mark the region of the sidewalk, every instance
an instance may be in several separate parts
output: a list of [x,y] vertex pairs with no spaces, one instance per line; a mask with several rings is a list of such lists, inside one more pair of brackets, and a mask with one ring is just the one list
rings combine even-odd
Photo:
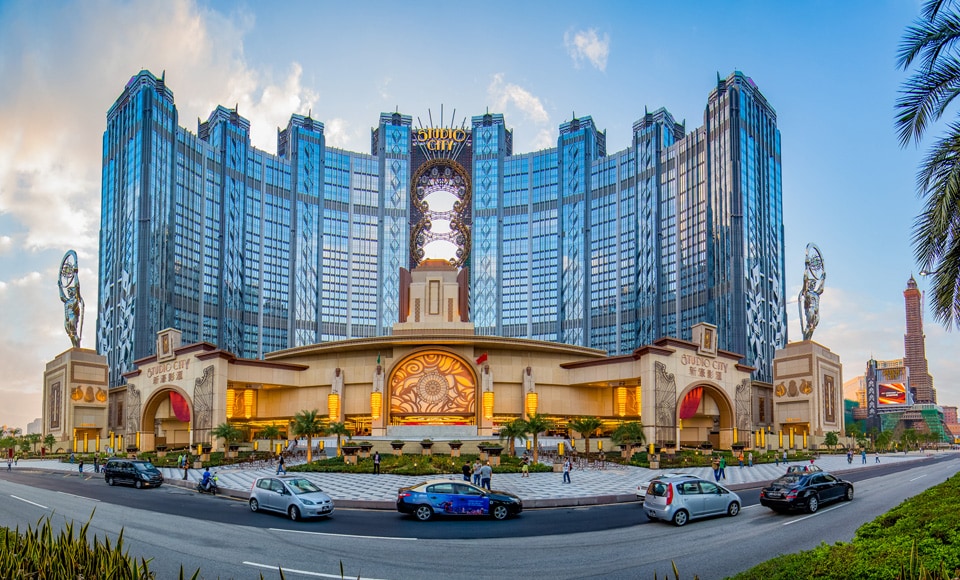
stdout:
[[[525,508],[561,507],[605,504],[636,501],[636,485],[666,471],[692,474],[713,481],[713,470],[708,467],[659,470],[628,466],[601,470],[574,470],[571,474],[571,485],[561,485],[562,473],[531,473],[529,478],[522,478],[520,474],[493,474],[493,489],[514,493],[523,500]],[[333,498],[338,506],[374,509],[395,509],[396,495],[399,488],[427,480],[430,476],[414,476],[325,473],[298,473],[312,480]],[[727,465],[724,486],[734,490],[758,487],[784,473],[786,468],[783,462],[778,466],[772,463],[752,466]],[[257,477],[276,474],[274,469],[239,469],[228,467],[211,468],[217,475],[222,495],[246,500],[253,482]],[[876,467],[875,457],[869,454],[865,465],[858,454],[850,465],[843,454],[824,456],[816,462],[823,470],[838,474]],[[51,460],[21,460],[15,469],[50,470],[78,473],[78,465]],[[203,470],[189,469],[187,481],[183,481],[183,471],[170,468],[160,468],[167,484],[192,489],[200,479]],[[929,452],[921,454],[915,451],[908,454],[880,454],[880,464],[912,462],[935,456]],[[92,465],[85,465],[83,476],[88,478],[103,477],[93,472]],[[437,478],[462,479],[460,474],[432,476]],[[793,465],[810,463],[793,461]],[[952,450],[939,453],[957,453]]]

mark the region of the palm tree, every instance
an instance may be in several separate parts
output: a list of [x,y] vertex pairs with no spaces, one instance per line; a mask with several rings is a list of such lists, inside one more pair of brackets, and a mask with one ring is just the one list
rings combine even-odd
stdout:
[[[924,208],[914,223],[913,240],[915,256],[922,268],[921,274],[929,273],[932,280],[934,318],[949,329],[954,325],[960,325],[960,222],[954,217],[960,214],[960,121],[948,125],[944,134],[935,142],[920,166],[917,177],[918,195],[925,200]],[[903,83],[896,106],[898,112],[896,122],[901,146],[906,147],[912,142],[919,145],[928,126],[940,120],[960,91],[960,52],[957,47],[960,36],[960,16],[951,10],[955,4],[941,0],[927,0],[923,5],[921,18],[906,30],[898,51],[897,65],[906,71],[917,61],[912,76]]]
[[53,448],[56,443],[56,437],[51,434],[47,434],[43,439],[44,446],[49,452],[53,452]]
[[511,455],[516,456],[515,445],[515,440],[519,438],[523,441],[527,441],[527,424],[522,418],[518,418],[501,426],[499,432],[499,441],[507,439],[509,443],[509,451]]
[[540,433],[552,428],[554,424],[551,420],[540,414],[534,414],[529,416],[525,422],[525,434],[532,434],[533,458],[534,462],[538,462],[538,437]]
[[336,434],[337,438],[337,456],[339,457],[341,453],[341,437],[345,435],[349,437],[351,436],[351,432],[343,422],[334,422],[329,424],[326,430],[328,434]]
[[598,417],[592,416],[585,416],[569,421],[568,426],[581,434],[585,440],[585,453],[590,453],[590,437],[601,427],[602,422]]
[[33,452],[35,455],[37,451],[36,447],[41,440],[41,434],[37,433],[33,433],[28,435],[27,436],[33,448]]
[[891,441],[892,437],[892,432],[888,431],[882,431],[877,434],[875,441],[876,441],[876,446],[886,451]]
[[243,432],[234,425],[226,422],[218,425],[211,430],[211,434],[216,437],[222,437],[229,447],[230,443],[235,443],[239,441],[243,438]]
[[264,438],[269,439],[270,443],[270,450],[272,454],[274,447],[274,440],[280,438],[281,434],[280,428],[275,425],[269,425],[262,429],[260,433],[260,437]]
[[298,413],[294,416],[292,431],[297,436],[305,436],[307,439],[307,462],[312,462],[312,437],[321,434],[324,430],[324,425],[322,417],[318,416],[318,410],[314,409],[309,411],[305,410]]
[[629,460],[633,453],[633,446],[639,444],[641,445],[647,441],[644,433],[642,423],[633,421],[622,423],[611,433],[611,438],[614,443],[618,445],[625,445],[626,457]]

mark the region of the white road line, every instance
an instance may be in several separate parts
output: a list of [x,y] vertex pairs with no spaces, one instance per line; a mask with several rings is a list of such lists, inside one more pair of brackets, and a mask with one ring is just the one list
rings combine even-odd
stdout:
[[920,475],[920,476],[910,479],[907,481],[911,482],[915,481],[924,477],[926,477],[926,475]]
[[295,530],[275,528],[269,528],[271,531],[323,536],[351,538],[370,539],[375,539],[395,541],[405,540],[406,541],[414,541],[418,538],[396,537],[389,537],[377,536],[361,535],[345,534],[331,533],[317,532],[301,530]]
[[[316,577],[340,579],[344,577],[340,574],[328,574],[282,567],[246,561],[244,561],[243,564],[265,569],[276,570],[282,570],[283,573],[288,574],[298,574]],[[357,576],[358,580],[381,580],[368,577]]]
[[74,494],[60,491],[56,492],[58,493],[73,497],[90,501],[99,502],[101,501],[99,499],[91,498]]
[[35,506],[39,507],[43,509],[51,509],[46,506],[44,506],[17,496],[13,495],[10,496],[10,497]]
[[818,515],[824,513],[838,509],[844,507],[849,504],[845,503],[842,503],[827,509],[821,510],[815,513],[789,521],[781,525],[785,526],[800,522]]

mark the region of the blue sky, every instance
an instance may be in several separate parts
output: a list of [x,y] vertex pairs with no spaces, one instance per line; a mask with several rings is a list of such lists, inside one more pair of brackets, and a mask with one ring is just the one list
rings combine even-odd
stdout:
[[[130,77],[145,68],[165,77],[176,98],[181,125],[193,131],[217,104],[236,106],[251,122],[254,145],[274,153],[277,128],[296,112],[324,121],[329,145],[366,152],[380,113],[397,110],[425,120],[429,110],[466,117],[487,111],[503,113],[514,134],[514,151],[523,152],[554,146],[560,123],[588,114],[607,135],[608,152],[628,147],[632,124],[648,109],[665,107],[690,130],[702,125],[705,102],[718,77],[739,69],[753,79],[777,112],[781,136],[790,339],[801,339],[795,300],[801,284],[805,244],[815,241],[825,256],[827,283],[815,340],[842,356],[845,380],[862,373],[867,358],[902,358],[905,323],[902,293],[910,276],[918,271],[910,243],[912,223],[921,205],[915,194],[915,171],[924,149],[898,147],[892,106],[905,73],[895,68],[895,53],[904,29],[920,14],[918,2],[498,2],[471,3],[401,2],[123,2],[109,1],[24,2],[0,0],[0,355],[5,380],[0,385],[0,423],[23,427],[39,415],[44,364],[71,345],[64,331],[55,273],[66,249],[79,253],[86,312],[82,347],[95,348],[96,282],[102,137],[106,113]],[[925,323],[927,355],[941,404],[960,405],[960,339],[928,319]]]

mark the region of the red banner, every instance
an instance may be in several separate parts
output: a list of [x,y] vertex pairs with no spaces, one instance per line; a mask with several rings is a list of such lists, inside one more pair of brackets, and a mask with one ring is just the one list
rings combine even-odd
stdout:
[[703,389],[702,387],[696,387],[686,394],[681,403],[679,413],[679,419],[689,419],[695,415],[701,401]]
[[176,417],[180,422],[190,422],[190,413],[189,406],[184,397],[177,392],[173,391],[170,391],[170,401]]

